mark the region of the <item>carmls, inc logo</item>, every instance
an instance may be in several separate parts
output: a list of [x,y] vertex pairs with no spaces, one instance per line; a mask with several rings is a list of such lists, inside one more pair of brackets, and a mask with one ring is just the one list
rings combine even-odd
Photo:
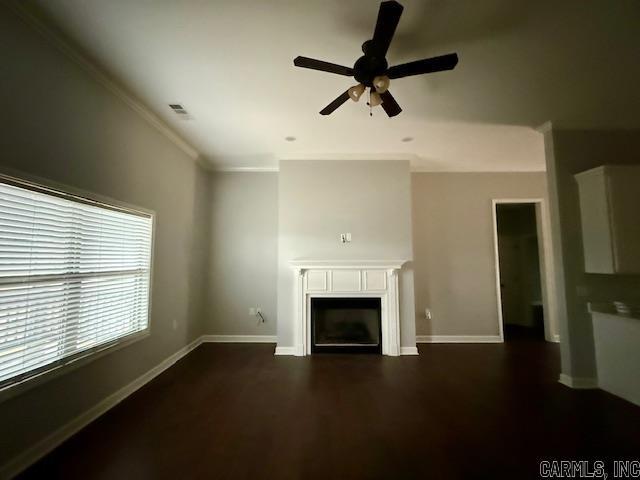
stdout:
[[619,460],[613,461],[611,470],[607,471],[605,462],[601,461],[591,461],[584,460],[580,461],[562,460],[540,461],[539,473],[541,478],[591,478],[598,479],[619,478],[623,479],[640,478],[640,460]]

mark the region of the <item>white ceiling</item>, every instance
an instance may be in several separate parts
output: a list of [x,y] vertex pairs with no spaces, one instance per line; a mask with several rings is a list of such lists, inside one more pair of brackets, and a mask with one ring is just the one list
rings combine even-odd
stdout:
[[[194,146],[208,162],[219,168],[274,167],[279,158],[387,158],[410,159],[415,169],[442,171],[535,171],[544,169],[542,136],[532,128],[548,121],[570,128],[611,128],[640,126],[638,84],[640,3],[635,0],[537,0],[400,0],[406,8],[387,58],[390,64],[456,51],[461,59],[455,71],[392,81],[391,91],[405,111],[391,120],[378,107],[371,118],[365,104],[349,102],[327,118],[316,113],[354,83],[350,78],[292,67],[293,57],[303,55],[350,66],[361,55],[360,44],[371,36],[379,4],[378,0],[239,0],[215,1],[193,0],[36,0],[37,11]],[[168,103],[183,103],[193,119],[180,120],[168,109]],[[285,142],[286,136],[295,136],[296,142]],[[414,137],[413,142],[401,142],[404,137]]]

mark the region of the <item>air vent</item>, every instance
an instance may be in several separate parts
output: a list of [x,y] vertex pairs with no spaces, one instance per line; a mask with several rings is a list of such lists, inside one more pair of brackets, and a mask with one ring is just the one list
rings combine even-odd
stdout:
[[175,103],[173,104],[169,104],[169,106],[173,111],[173,112],[181,117],[181,118],[186,119],[190,119],[191,117],[189,113],[186,109],[182,104]]

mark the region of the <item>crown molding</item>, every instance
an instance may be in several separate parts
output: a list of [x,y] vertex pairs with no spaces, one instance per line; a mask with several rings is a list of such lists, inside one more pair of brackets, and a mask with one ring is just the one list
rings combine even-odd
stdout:
[[418,166],[410,168],[410,173],[422,173],[445,174],[517,174],[540,173],[545,173],[547,169],[529,170],[449,170],[435,169],[425,166]]
[[148,123],[173,143],[182,151],[201,166],[205,166],[200,160],[200,153],[154,113],[140,100],[127,90],[95,63],[90,60],[58,32],[53,29],[39,18],[26,6],[26,2],[15,0],[11,0],[5,4],[30,27],[43,37],[47,42],[56,48],[68,58],[78,65],[96,81],[121,100]]
[[212,171],[222,173],[266,173],[279,172],[279,166],[263,167],[215,167],[215,166],[211,168]]
[[281,161],[384,161],[402,161],[415,162],[420,160],[419,156],[415,154],[405,153],[296,153],[294,154],[281,154],[276,157]]
[[[513,170],[509,171],[501,170],[492,171],[462,170],[440,170],[422,166],[413,166],[408,170],[412,173],[454,174],[512,174],[517,173],[521,174],[540,173],[546,173],[546,169],[534,170]],[[278,166],[264,167],[231,167],[217,166],[207,163],[201,159],[200,163],[205,169],[215,173],[278,173],[280,170]]]

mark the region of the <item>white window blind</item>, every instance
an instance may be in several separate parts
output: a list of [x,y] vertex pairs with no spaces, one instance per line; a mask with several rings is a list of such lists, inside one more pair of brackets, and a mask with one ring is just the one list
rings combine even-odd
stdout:
[[0,387],[4,387],[110,345],[120,339],[148,329],[148,322],[152,220],[150,215],[109,206],[44,188],[0,178]]

